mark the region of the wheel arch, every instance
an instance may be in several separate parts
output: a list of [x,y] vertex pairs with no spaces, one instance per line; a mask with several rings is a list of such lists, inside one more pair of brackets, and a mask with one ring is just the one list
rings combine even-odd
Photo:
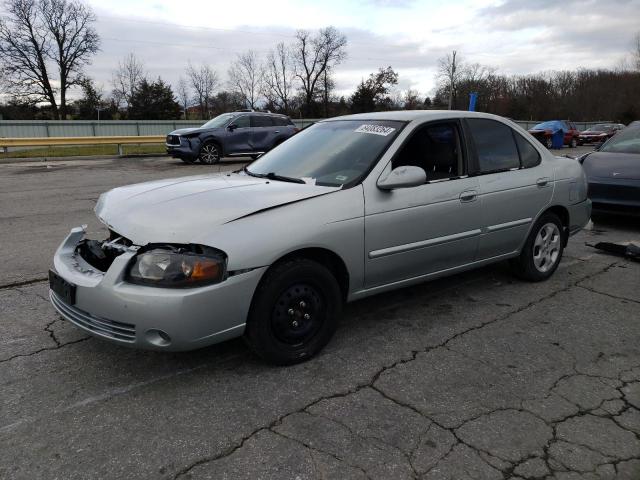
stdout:
[[220,152],[220,156],[221,158],[224,154],[224,149],[223,142],[218,137],[212,136],[209,136],[202,138],[200,142],[199,153],[203,146],[209,143],[214,143],[218,148]]
[[270,265],[263,275],[263,280],[267,273],[277,265],[295,258],[305,258],[316,262],[328,268],[336,279],[341,291],[343,299],[346,301],[349,291],[349,283],[350,279],[349,272],[343,259],[338,254],[331,250],[320,247],[308,247],[292,251],[282,256]]
[[568,242],[570,222],[570,217],[569,210],[565,206],[561,205],[552,205],[543,210],[538,216],[532,224],[533,225],[540,217],[546,213],[553,213],[560,218],[563,228],[563,247],[566,247]]

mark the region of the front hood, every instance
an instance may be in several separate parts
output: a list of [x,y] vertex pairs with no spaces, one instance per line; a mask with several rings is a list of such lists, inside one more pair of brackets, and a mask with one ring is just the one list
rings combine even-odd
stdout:
[[196,134],[200,133],[204,131],[211,131],[216,130],[218,129],[209,128],[207,129],[199,127],[197,128],[188,128],[178,129],[173,131],[168,135],[182,135],[182,136],[190,134]]
[[613,180],[640,180],[640,154],[615,153],[607,152],[594,152],[586,157],[583,163],[583,167],[588,178],[593,179],[597,178]]
[[268,209],[340,190],[340,187],[324,187],[307,184],[298,184],[262,179],[241,174],[222,173],[155,181],[116,188],[101,195],[96,206],[95,211],[100,220],[112,230],[139,245],[150,243],[189,243],[238,218]]

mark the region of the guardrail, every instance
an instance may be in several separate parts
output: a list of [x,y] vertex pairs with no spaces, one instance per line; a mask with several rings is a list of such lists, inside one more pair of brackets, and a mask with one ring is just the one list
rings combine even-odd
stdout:
[[0,138],[0,149],[6,153],[8,148],[19,147],[58,146],[99,145],[117,145],[119,155],[123,155],[122,145],[133,144],[160,144],[165,142],[165,136],[159,135],[151,136],[106,136],[92,137],[88,136],[84,137],[37,137],[15,138]]

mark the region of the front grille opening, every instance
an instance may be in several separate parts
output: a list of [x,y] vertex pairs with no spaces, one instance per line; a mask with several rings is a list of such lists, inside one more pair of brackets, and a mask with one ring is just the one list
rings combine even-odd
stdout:
[[180,144],[180,137],[177,135],[168,135],[166,142],[168,143],[166,144],[179,146]]
[[106,272],[109,268],[117,256],[121,255],[128,247],[132,245],[131,241],[110,230],[110,235],[108,239],[100,241],[101,240],[84,239],[76,246],[76,253],[82,257],[88,264],[102,272]]

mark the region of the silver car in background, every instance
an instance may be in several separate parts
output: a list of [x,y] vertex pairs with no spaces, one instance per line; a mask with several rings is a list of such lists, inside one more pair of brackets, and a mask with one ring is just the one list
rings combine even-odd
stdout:
[[549,278],[559,265],[568,237],[586,225],[592,211],[582,166],[573,159],[555,157],[513,122],[493,115],[451,111],[407,111],[352,115],[319,122],[283,143],[241,171],[148,182],[114,189],[100,196],[95,213],[111,232],[104,241],[85,239],[83,228],[74,228],[54,255],[55,271],[50,271],[51,301],[61,315],[87,332],[123,345],[160,350],[190,350],[240,336],[264,359],[275,364],[292,364],[312,357],[328,342],[337,327],[343,303],[507,259],[518,277],[535,282]]

